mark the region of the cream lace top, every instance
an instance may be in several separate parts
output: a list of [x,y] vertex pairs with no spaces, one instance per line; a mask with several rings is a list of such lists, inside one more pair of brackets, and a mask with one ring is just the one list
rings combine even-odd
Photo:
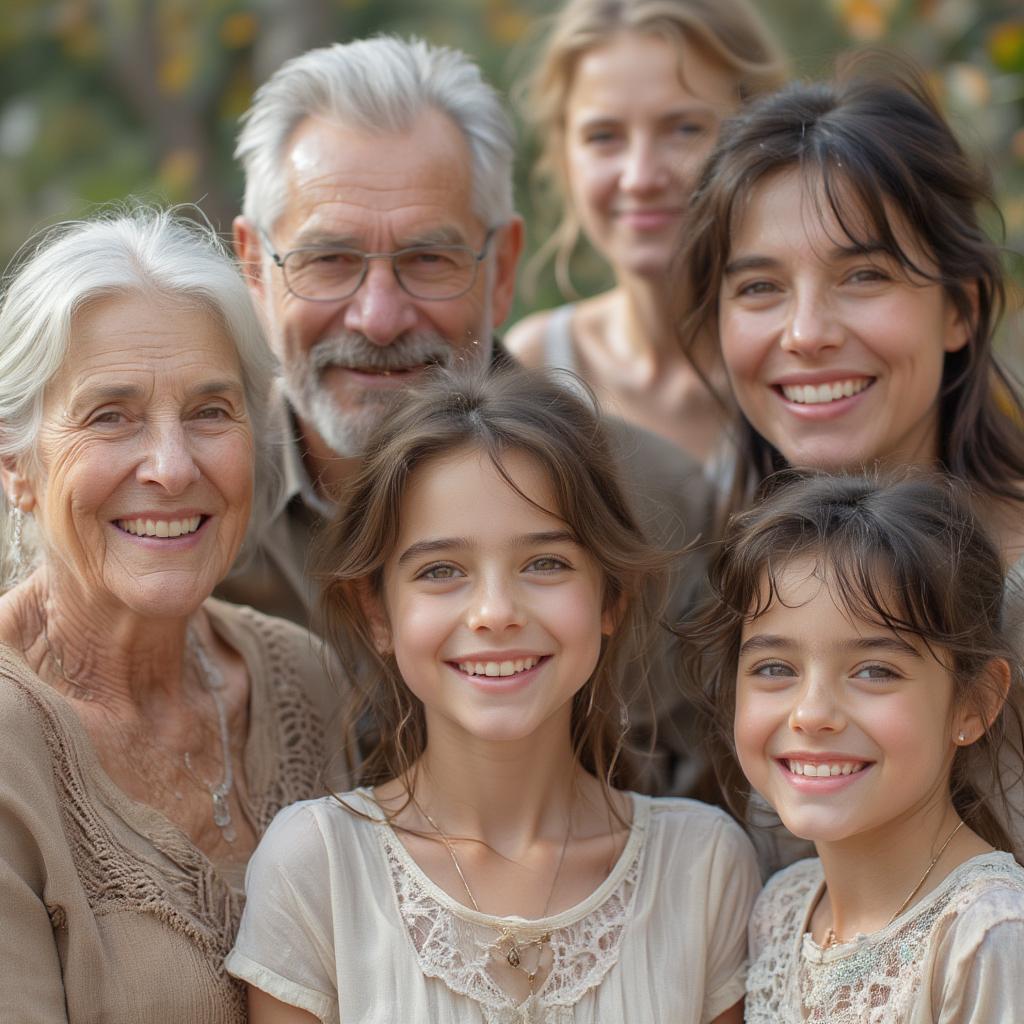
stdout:
[[[482,915],[452,899],[422,872],[364,790],[344,797],[374,820],[361,819],[330,798],[300,803],[278,815],[251,861],[246,882],[248,901],[237,943],[227,961],[228,971],[287,1003],[307,1010],[328,1024],[434,1020],[454,1024],[566,1024],[585,1021],[693,1024],[712,1020],[742,997],[746,954],[745,926],[759,883],[753,851],[743,832],[722,812],[693,801],[633,796],[634,823],[623,852],[607,879],[584,901],[563,913],[536,921]],[[533,996],[517,1005],[495,982],[487,968],[492,947],[504,927],[511,927],[521,943],[550,932],[552,970]]]
[[803,860],[772,878],[759,898],[750,923],[751,958],[745,1020],[754,1024],[816,1023],[841,1024],[997,1024],[1024,1021],[1024,871],[1008,853],[992,853],[970,859],[952,871],[935,890],[884,929],[828,949],[818,946],[807,932],[808,920],[824,889],[824,879],[819,859]]

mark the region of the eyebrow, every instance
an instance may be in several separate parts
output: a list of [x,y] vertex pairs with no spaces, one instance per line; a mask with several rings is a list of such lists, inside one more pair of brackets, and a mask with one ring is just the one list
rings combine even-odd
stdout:
[[[401,238],[393,251],[408,248],[444,245],[467,245],[463,231],[452,225],[443,225]],[[351,249],[363,252],[368,251],[362,244],[362,240],[354,235],[333,235],[320,232],[299,235],[294,240],[292,248],[338,248]]]
[[[920,653],[911,645],[897,636],[876,635],[844,641],[838,645],[840,650],[853,653],[878,651],[920,658]],[[784,636],[768,634],[757,634],[747,639],[742,645],[739,652],[740,656],[767,650],[790,649],[798,645],[792,639]]]
[[[737,258],[728,262],[723,272],[724,278],[753,270],[770,270],[779,267],[783,262],[773,257],[754,254]],[[826,253],[826,259],[841,260],[862,256],[869,256],[878,254],[889,255],[888,249],[880,243],[852,243],[844,246],[836,245]]]
[[[133,384],[101,384],[87,387],[73,396],[70,408],[90,407],[116,401],[138,399],[144,395],[145,389]],[[187,392],[187,398],[203,397],[215,394],[231,393],[238,394],[242,393],[243,389],[239,381],[225,378],[206,381]]]
[[[474,546],[470,538],[460,537],[450,537],[420,541],[413,544],[400,555],[397,565],[402,566],[417,559],[444,551],[465,550]],[[573,535],[567,530],[552,530],[521,535],[512,538],[510,546],[514,548],[521,548],[547,544],[564,543],[578,543]]]

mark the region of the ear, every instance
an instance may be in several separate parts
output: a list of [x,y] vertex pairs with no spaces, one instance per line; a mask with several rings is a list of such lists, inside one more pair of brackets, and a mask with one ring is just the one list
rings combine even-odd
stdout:
[[493,323],[495,328],[501,325],[507,318],[511,308],[515,293],[516,273],[518,261],[524,244],[524,231],[522,218],[516,214],[508,223],[499,228],[494,242],[495,252],[495,267],[491,292]]
[[976,683],[979,700],[973,701],[955,713],[953,717],[953,741],[956,746],[967,746],[979,740],[999,716],[1008,697],[1011,680],[1010,666],[1005,659],[991,659],[982,670],[983,678]]
[[383,657],[391,653],[393,648],[390,624],[382,601],[367,579],[359,579],[353,584],[356,596],[368,626],[374,647],[378,654]]
[[945,352],[954,352],[960,350],[970,343],[971,337],[978,317],[978,290],[976,282],[972,282],[964,288],[972,311],[969,316],[962,315],[947,294],[945,298],[947,319],[943,345]]
[[258,303],[263,299],[262,248],[259,233],[255,226],[243,216],[237,216],[233,222],[233,248],[247,283]]
[[0,479],[9,504],[13,508],[17,508],[24,513],[31,513],[36,508],[36,498],[33,483],[14,458],[10,456],[5,456],[0,459]]

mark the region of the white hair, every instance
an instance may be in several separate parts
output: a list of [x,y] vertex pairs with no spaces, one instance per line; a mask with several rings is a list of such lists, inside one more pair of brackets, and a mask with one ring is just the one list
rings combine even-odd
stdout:
[[308,116],[323,116],[366,131],[399,133],[409,130],[425,110],[437,109],[449,116],[466,137],[472,160],[473,211],[488,228],[505,224],[514,216],[512,176],[515,144],[514,128],[494,89],[484,81],[476,64],[458,50],[431,45],[422,40],[382,36],[313,49],[285,63],[255,94],[251,107],[244,116],[235,154],[244,167],[246,179],[243,213],[250,222],[269,230],[285,208],[287,182],[282,172],[283,153],[296,128]]
[[[198,304],[216,318],[235,345],[241,369],[244,394],[255,442],[253,525],[258,531],[268,519],[281,491],[280,475],[267,439],[270,391],[277,367],[245,284],[224,244],[209,225],[185,218],[178,209],[166,210],[131,204],[114,206],[87,220],[66,222],[46,231],[26,245],[6,275],[0,309],[0,456],[29,467],[42,421],[45,388],[63,364],[70,347],[74,316],[93,301],[112,296],[144,295]],[[0,487],[0,571],[7,582],[17,577],[12,561],[11,513],[7,496]]]

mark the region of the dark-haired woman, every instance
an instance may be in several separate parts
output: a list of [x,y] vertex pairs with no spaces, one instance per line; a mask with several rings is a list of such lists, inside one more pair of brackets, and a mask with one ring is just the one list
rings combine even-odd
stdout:
[[754,105],[727,126],[694,196],[688,245],[684,253],[688,294],[694,297],[685,324],[686,338],[716,329],[738,408],[738,461],[723,513],[745,508],[773,470],[786,466],[850,473],[873,467],[938,469],[970,485],[976,515],[996,538],[1007,574],[1005,615],[1013,639],[1024,649],[1024,417],[1020,397],[994,356],[992,342],[1005,296],[999,252],[979,224],[978,207],[991,201],[988,179],[964,152],[915,70],[878,57],[848,61],[831,83],[794,85]]

